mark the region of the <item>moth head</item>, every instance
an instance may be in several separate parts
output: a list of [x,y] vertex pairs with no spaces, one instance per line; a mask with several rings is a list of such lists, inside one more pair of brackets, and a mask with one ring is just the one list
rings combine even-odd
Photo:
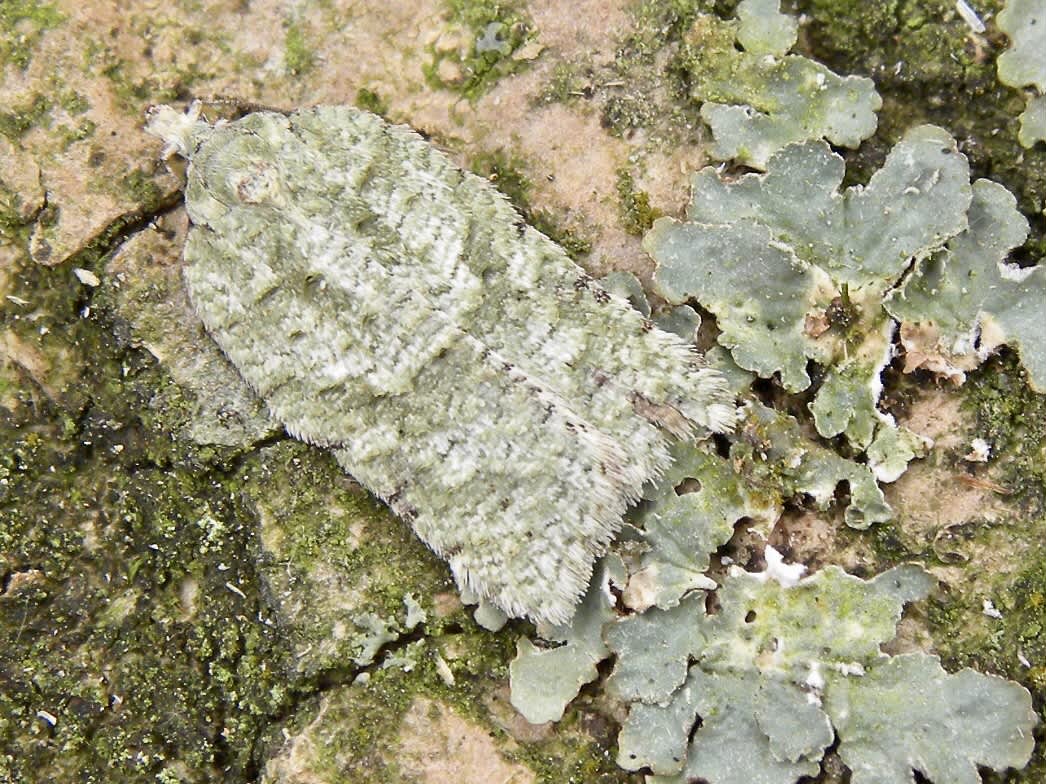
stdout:
[[279,153],[265,140],[245,129],[230,125],[217,130],[199,150],[193,159],[190,171],[190,182],[194,181],[216,200],[228,208],[282,207],[286,200],[286,191]]

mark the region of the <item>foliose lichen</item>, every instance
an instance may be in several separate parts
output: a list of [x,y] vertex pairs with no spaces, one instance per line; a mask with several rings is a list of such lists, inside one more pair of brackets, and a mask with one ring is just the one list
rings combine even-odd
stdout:
[[[917,565],[900,565],[865,582],[831,565],[806,578],[803,566],[786,564],[776,550],[766,548],[766,570],[752,573],[732,566],[716,592],[718,611],[708,613],[702,593],[692,593],[667,610],[655,607],[605,623],[602,639],[617,660],[605,688],[631,707],[618,741],[618,764],[628,770],[650,769],[656,782],[684,782],[698,778],[713,784],[791,784],[801,777],[817,775],[824,752],[838,737],[838,754],[850,768],[855,782],[907,783],[916,769],[939,784],[978,782],[977,764],[999,770],[1026,765],[1033,747],[1031,731],[1036,722],[1029,693],[1017,684],[967,670],[950,676],[933,656],[917,652],[888,657],[879,647],[893,638],[904,604],[927,597],[934,580]],[[513,682],[514,700],[533,710],[532,691],[539,677],[532,673],[529,680]],[[550,666],[544,677],[555,679],[557,670]]]
[[866,528],[893,516],[870,470],[804,438],[795,419],[751,400],[742,409],[742,416],[726,457],[704,445],[678,444],[672,450],[674,462],[662,477],[644,492],[644,502],[631,514],[626,546],[633,551],[627,582],[623,585],[622,602],[627,608],[641,612],[652,606],[669,609],[695,590],[715,590],[715,583],[707,577],[712,555],[730,540],[736,527],[743,519],[765,535],[770,533],[788,501],[807,497],[816,509],[827,510],[834,502],[838,486],[846,481],[850,488],[850,502],[843,517],[852,528]]
[[[935,657],[917,653],[891,657],[861,678],[834,678],[826,693],[825,706],[840,739],[839,754],[851,770],[853,784],[907,784],[917,769],[933,782],[980,784],[978,765],[1000,771],[1008,767],[1022,768],[1030,757],[1034,741],[1030,732],[1036,721],[1027,692],[1012,682],[966,669],[949,675]],[[971,717],[985,717],[981,722]]]
[[621,582],[622,565],[610,556],[596,567],[589,589],[577,609],[571,624],[541,628],[542,648],[537,647],[529,638],[520,636],[517,640],[517,655],[511,664],[509,673],[512,703],[528,721],[535,724],[561,720],[566,707],[578,694],[582,686],[598,678],[597,664],[609,656],[610,652],[602,638],[603,627],[615,617],[611,581]]
[[[651,487],[614,546],[626,569],[620,592],[621,616],[606,624],[601,638],[616,660],[605,689],[631,706],[619,738],[618,763],[627,770],[651,770],[650,781],[680,783],[697,779],[715,784],[786,784],[817,773],[832,742],[855,782],[908,783],[916,770],[934,782],[980,782],[978,768],[1024,767],[1031,756],[1036,718],[1028,691],[1018,684],[967,669],[950,675],[935,656],[919,652],[888,656],[880,648],[892,639],[904,604],[926,598],[934,582],[920,566],[900,565],[866,582],[828,565],[809,578],[767,546],[765,571],[752,573],[733,566],[720,578],[714,559],[741,520],[768,534],[790,492],[812,498],[824,510],[841,479],[851,485],[847,521],[860,528],[892,516],[876,481],[893,482],[929,444],[878,409],[883,372],[900,340],[909,372],[921,366],[957,381],[1005,343],[1018,352],[1034,390],[1041,388],[1041,341],[1035,329],[1046,319],[1042,266],[1019,267],[1006,259],[1023,241],[1028,229],[1007,189],[983,179],[971,184],[968,164],[947,132],[925,125],[906,134],[867,185],[841,190],[845,165],[822,141],[787,146],[770,157],[765,172],[731,179],[711,167],[697,174],[686,220],[660,219],[644,242],[657,264],[653,287],[673,307],[694,299],[716,319],[718,344],[731,353],[707,353],[746,402],[736,433],[710,446],[673,446],[674,465]],[[802,392],[818,381],[810,408],[820,437],[845,436],[852,450],[865,452],[862,466],[802,437],[798,423],[753,396],[752,374],[778,379],[787,392]],[[645,313],[654,313],[637,280],[616,274],[607,283]],[[517,680],[523,710],[535,684]],[[810,359],[825,368],[811,375]]]
[[1010,251],[1023,244],[1028,232],[1028,222],[1017,209],[1015,198],[1002,185],[983,179],[973,182],[973,196],[968,215],[968,228],[950,240],[940,254],[918,261],[912,274],[888,296],[884,308],[900,322],[900,340],[905,349],[905,371],[921,367],[963,381],[966,373],[1005,344],[1016,349],[1027,372],[1030,385],[1038,392],[1046,392],[1046,347],[1042,339],[1042,326],[1046,321],[1046,264],[1024,267],[1006,262]]
[[[646,514],[679,518],[671,528],[676,531],[699,530],[701,536],[709,536],[704,528],[708,519],[691,505],[701,503],[732,525],[742,518],[758,521],[762,531],[769,532],[789,499],[809,498],[820,512],[829,509],[842,482],[849,486],[849,501],[843,518],[849,527],[863,529],[891,519],[893,514],[877,481],[893,481],[914,454],[903,451],[903,433],[896,439],[882,438],[869,449],[867,464],[856,462],[805,436],[795,417],[760,402],[752,390],[755,375],[738,367],[719,345],[706,352],[706,361],[723,375],[732,393],[744,401],[725,458],[706,445],[680,443],[673,446],[673,466],[644,492],[643,498],[657,502],[649,507],[640,507],[634,521],[642,528],[650,521],[654,531],[662,526]],[[665,330],[694,343],[702,318],[688,305],[651,304],[639,280],[630,273],[612,272],[600,281]],[[697,558],[698,574],[708,566],[704,556],[730,537],[725,528],[709,549],[694,549],[690,541],[685,549],[689,559]],[[685,482],[694,482],[697,488],[687,488]]]
[[1046,47],[1046,3],[1041,0],[1008,0],[1005,7],[998,15],[998,27],[1010,37],[1011,46],[998,57],[997,64],[999,80],[1005,84],[1017,88],[1033,88],[1036,93],[1028,98],[1025,111],[1021,114],[1018,138],[1022,146],[1029,147],[1040,141],[1046,141],[1046,59],[1042,54]]
[[788,53],[797,40],[797,20],[779,11],[779,0],[743,0],[737,5],[737,19],[725,22],[712,15],[698,15],[686,37],[687,49],[680,62],[689,78],[691,98],[702,102],[701,115],[711,128],[715,142],[712,154],[722,160],[733,159],[760,169],[765,167],[773,153],[791,143],[824,138],[840,146],[855,147],[876,130],[876,113],[882,104],[871,79],[856,76],[840,77],[821,64],[799,55]]
[[[1000,186],[984,182],[970,185],[968,164],[947,132],[930,125],[912,129],[894,148],[866,186],[839,190],[844,174],[844,161],[821,141],[789,146],[769,159],[766,174],[748,174],[732,182],[710,167],[696,174],[686,220],[660,219],[643,243],[659,265],[654,278],[656,291],[674,304],[693,298],[718,317],[719,340],[740,366],[764,377],[776,376],[788,392],[810,387],[809,359],[824,367],[824,375],[810,405],[818,432],[827,438],[843,434],[857,450],[867,450],[871,464],[881,481],[897,479],[908,459],[925,451],[924,439],[897,427],[892,417],[878,409],[882,371],[894,356],[893,339],[899,324],[913,355],[908,370],[933,363],[913,361],[927,350],[916,343],[918,325],[941,334],[942,347],[933,342],[935,353],[976,363],[1003,342],[1016,346],[1033,377],[1041,373],[1040,349],[1028,335],[1042,308],[1042,270],[1035,268],[1020,269],[1000,263],[1008,249],[1022,240],[1022,224],[1011,199]],[[972,252],[986,243],[992,247],[992,260]],[[983,279],[974,287],[965,280],[972,274]],[[914,303],[907,310],[902,303],[907,295]],[[933,305],[926,304],[928,290],[933,290]]]

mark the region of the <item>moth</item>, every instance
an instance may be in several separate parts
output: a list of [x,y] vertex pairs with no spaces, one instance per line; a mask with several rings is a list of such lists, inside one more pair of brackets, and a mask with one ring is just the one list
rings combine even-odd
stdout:
[[288,114],[258,110],[232,122],[205,123],[196,105],[184,114],[166,106],[153,109],[147,129],[188,161],[184,202],[192,224],[184,250],[184,276],[192,302],[208,332],[290,435],[331,450],[341,466],[388,505],[449,565],[457,584],[514,616],[558,624],[569,619],[590,578],[593,564],[621,525],[622,514],[647,482],[667,468],[669,440],[729,430],[736,412],[721,375],[703,366],[693,347],[658,329],[621,299],[603,290],[552,241],[528,225],[489,182],[458,167],[415,132],[349,106],[320,106]]

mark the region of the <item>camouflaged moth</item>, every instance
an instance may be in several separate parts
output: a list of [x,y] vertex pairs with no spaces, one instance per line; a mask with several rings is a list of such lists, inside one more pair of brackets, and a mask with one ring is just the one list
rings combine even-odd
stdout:
[[255,112],[233,122],[207,124],[194,106],[186,115],[164,106],[153,112],[148,129],[189,161],[184,201],[193,225],[185,245],[185,279],[195,308],[210,334],[291,435],[332,450],[341,466],[389,505],[451,568],[457,583],[513,615],[556,623],[568,621],[599,556],[621,524],[621,516],[646,483],[669,465],[669,439],[729,429],[735,415],[724,381],[678,338],[658,329],[627,304],[592,281],[555,243],[523,222],[507,200],[485,180],[460,169],[412,130],[349,107],[327,106],[292,113]]

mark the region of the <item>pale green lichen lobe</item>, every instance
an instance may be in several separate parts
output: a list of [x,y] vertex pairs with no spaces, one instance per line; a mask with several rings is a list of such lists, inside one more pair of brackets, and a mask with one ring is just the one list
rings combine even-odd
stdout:
[[1034,85],[1040,92],[1046,92],[1046,59],[1042,56],[1046,46],[1046,5],[1040,0],[1009,0],[997,18],[999,26],[1010,38],[1012,46],[998,57],[999,76],[1004,83],[1014,86]]
[[999,28],[1010,37],[1011,47],[999,56],[997,63],[999,81],[1013,87],[1034,87],[1038,94],[1029,98],[1025,110],[1020,117],[1019,142],[1026,147],[1031,147],[1037,142],[1046,140],[1046,58],[1043,54],[1046,49],[1046,2],[1042,0],[1008,0],[1004,9],[999,13],[998,22]]
[[615,617],[613,597],[610,590],[611,577],[616,565],[614,557],[610,557],[596,568],[590,587],[578,608],[571,624],[542,629],[544,639],[550,642],[550,647],[538,648],[526,637],[517,638],[517,656],[511,663],[509,672],[512,704],[528,721],[535,724],[560,720],[567,705],[578,695],[580,688],[598,677],[597,664],[610,654],[602,638],[603,627]]
[[733,159],[763,169],[774,152],[792,143],[823,138],[841,146],[854,147],[875,132],[881,100],[870,78],[853,76],[841,77],[819,63],[799,55],[787,54],[796,41],[797,20],[779,12],[778,0],[744,0],[738,5],[736,21],[723,22],[712,16],[699,16],[688,36],[688,54],[683,63],[691,78],[691,97],[702,102],[701,116],[710,126],[716,143],[712,153],[719,159]]
[[840,738],[839,755],[851,770],[853,784],[910,784],[915,769],[937,784],[981,784],[978,765],[1001,771],[1007,767],[1022,768],[1029,760],[1035,742],[1031,731],[1036,722],[1027,690],[1015,683],[966,669],[951,676],[942,668],[937,658],[923,654],[909,654],[893,657],[861,678],[833,677],[825,705]]

